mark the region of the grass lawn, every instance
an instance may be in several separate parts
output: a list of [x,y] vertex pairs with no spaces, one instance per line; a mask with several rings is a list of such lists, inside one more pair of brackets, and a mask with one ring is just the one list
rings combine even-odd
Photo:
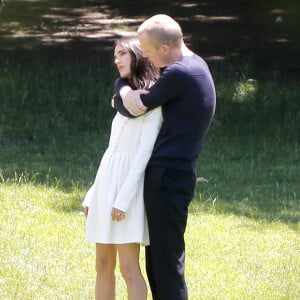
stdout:
[[[94,246],[84,242],[83,235],[85,219],[80,213],[79,202],[85,191],[75,187],[68,191],[46,186],[38,186],[25,183],[20,185],[14,184],[0,184],[0,193],[1,240],[0,247],[0,282],[2,299],[92,299],[94,284]],[[294,228],[282,222],[259,221],[235,215],[203,212],[196,200],[192,206],[186,234],[187,248],[187,264],[186,273],[191,299],[297,299],[299,295],[299,268],[300,264],[299,253],[299,232]],[[126,292],[124,284],[118,270],[117,274],[118,290],[118,299],[126,299]],[[141,263],[144,267],[144,254],[142,250]]]
[[[81,214],[81,202],[95,175],[101,155],[107,144],[111,119],[114,113],[109,104],[113,89],[113,81],[116,74],[108,67],[103,67],[100,62],[58,60],[48,61],[43,57],[31,58],[24,64],[11,60],[1,61],[0,78],[0,281],[1,299],[9,300],[46,299],[93,299],[94,281],[94,246],[84,242],[85,219]],[[216,82],[218,100],[216,117],[207,137],[203,152],[199,160],[197,173],[200,178],[190,210],[190,215],[186,234],[187,252],[187,265],[186,272],[191,300],[210,299],[299,299],[300,292],[299,181],[300,176],[299,159],[299,85],[292,82],[281,82],[256,78],[249,68],[231,66],[229,70],[211,68]],[[126,289],[118,271],[118,299],[126,299]],[[143,251],[140,263],[144,266]]]

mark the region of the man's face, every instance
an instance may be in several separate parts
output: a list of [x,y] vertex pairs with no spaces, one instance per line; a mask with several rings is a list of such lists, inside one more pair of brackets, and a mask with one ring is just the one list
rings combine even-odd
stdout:
[[143,51],[143,56],[148,58],[156,67],[165,67],[166,65],[165,60],[165,56],[163,51],[162,46],[158,46],[154,45],[153,44],[146,33],[143,33],[139,34],[139,39],[142,51]]

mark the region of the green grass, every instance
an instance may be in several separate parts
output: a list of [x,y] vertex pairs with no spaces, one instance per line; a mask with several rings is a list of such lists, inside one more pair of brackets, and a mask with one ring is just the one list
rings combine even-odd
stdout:
[[[65,61],[58,58],[50,62],[44,57],[37,57],[21,64],[9,59],[1,61],[0,80],[0,288],[2,299],[92,299],[94,286],[94,246],[84,242],[84,217],[80,215],[82,200],[95,175],[101,155],[107,145],[111,120],[114,112],[110,107],[110,101],[115,73],[108,64],[96,59],[92,66],[89,61]],[[198,163],[198,176],[208,180],[198,183],[190,214],[186,235],[187,249],[187,266],[186,271],[191,300],[210,299],[298,299],[300,294],[299,217],[299,101],[300,87],[294,83],[254,78],[249,66],[236,68],[232,66],[226,70],[214,67],[218,98],[216,117],[208,136]],[[125,286],[118,270],[118,299],[126,299]],[[144,265],[143,252],[140,263]]]
[[[85,219],[80,213],[79,203],[84,193],[84,189],[74,188],[67,193],[57,188],[27,184],[0,184],[0,203],[1,231],[0,256],[1,260],[0,279],[2,299],[92,299],[94,283],[94,246],[84,242],[83,236]],[[296,299],[299,294],[299,235],[296,230],[281,222],[258,221],[232,214],[207,213],[200,210],[197,201],[192,206],[186,234],[187,248],[187,265],[186,272],[188,285],[190,289],[190,299]],[[118,299],[126,299],[126,290],[119,271],[117,271]],[[144,266],[144,252],[140,263]]]
[[191,299],[296,299],[299,295],[299,288],[298,283],[299,279],[299,237],[296,232],[283,223],[257,222],[244,217],[238,217],[234,215],[226,215],[204,214],[200,212],[191,215],[187,232],[187,275]]
[[93,277],[92,252],[90,247],[84,243],[81,233],[84,225],[83,217],[79,217],[78,213],[69,213],[64,210],[79,199],[77,191],[65,193],[57,189],[40,186],[34,186],[25,184],[20,186],[12,185],[1,185],[1,222],[5,229],[1,234],[1,266],[0,270],[1,278],[1,299],[88,299],[91,294],[87,287],[92,285],[91,281]]

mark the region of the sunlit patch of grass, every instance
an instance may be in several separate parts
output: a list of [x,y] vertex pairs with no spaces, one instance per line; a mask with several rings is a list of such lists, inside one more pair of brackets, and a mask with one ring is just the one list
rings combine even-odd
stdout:
[[[67,192],[60,189],[23,183],[19,185],[13,184],[0,184],[0,225],[1,229],[0,248],[0,277],[1,297],[8,300],[23,299],[93,299],[95,274],[94,269],[94,245],[84,242],[84,235],[85,219],[82,215],[81,201],[85,193],[84,189],[73,188]],[[126,299],[126,287],[117,268],[118,299]],[[144,255],[142,250],[141,263],[144,271]],[[72,209],[68,206],[73,203]]]
[[246,102],[252,98],[255,94],[257,89],[257,85],[256,81],[252,79],[248,79],[248,80],[235,83],[235,91],[233,95],[233,101],[238,103],[242,103]]
[[[1,277],[3,282],[2,295],[5,299],[38,299],[35,297],[54,299],[61,294],[64,300],[74,289],[79,298],[83,295],[83,282],[90,282],[91,278],[90,267],[88,260],[90,256],[89,247],[83,247],[84,243],[80,232],[82,232],[83,219],[79,217],[79,204],[72,214],[53,209],[54,203],[58,204],[68,201],[74,197],[78,198],[81,191],[73,191],[73,193],[65,193],[59,190],[43,186],[36,186],[25,184],[18,185],[12,184],[1,184],[1,211],[1,222],[4,229],[1,233]],[[87,278],[81,277],[83,272]]]
[[299,234],[283,223],[277,223],[259,222],[232,215],[221,215],[199,213],[190,215],[186,236],[187,246],[187,275],[191,299],[297,299],[300,289],[298,284],[300,277],[299,269],[300,265],[299,252]]
[[[3,299],[93,299],[95,274],[94,269],[94,246],[84,241],[85,220],[81,213],[81,200],[85,193],[84,189],[74,188],[68,192],[46,186],[27,184],[7,184],[0,184],[0,218],[1,232],[0,255],[1,262],[0,271],[0,286]],[[296,299],[299,294],[299,269],[300,265],[299,252],[299,236],[296,230],[281,222],[258,221],[232,214],[206,213],[199,206],[199,201],[192,203],[186,234],[186,275],[191,300],[210,299]],[[118,300],[126,298],[126,288],[118,268],[117,270]],[[141,266],[145,275],[143,248],[141,258]],[[73,202],[73,209],[63,207]]]

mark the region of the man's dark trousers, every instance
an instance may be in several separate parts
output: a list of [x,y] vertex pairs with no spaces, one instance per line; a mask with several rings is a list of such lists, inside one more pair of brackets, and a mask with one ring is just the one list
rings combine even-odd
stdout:
[[151,289],[153,300],[188,300],[188,295],[184,276],[185,254],[185,249],[184,234],[186,226],[188,214],[188,206],[193,197],[196,179],[194,172],[185,171],[172,168],[148,166],[145,173],[144,192],[144,196],[145,206],[148,222],[150,238],[150,246],[146,246],[146,269],[149,282]]

